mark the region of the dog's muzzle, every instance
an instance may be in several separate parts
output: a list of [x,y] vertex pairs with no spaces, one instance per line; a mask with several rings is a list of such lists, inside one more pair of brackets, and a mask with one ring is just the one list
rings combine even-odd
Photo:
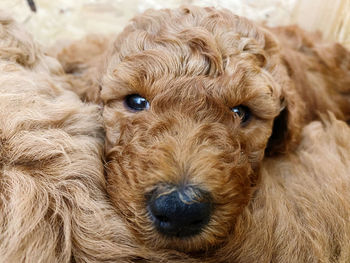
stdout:
[[212,208],[212,204],[208,193],[200,189],[193,186],[183,186],[179,187],[162,185],[160,188],[155,190],[149,195],[147,204],[150,217],[154,225],[159,232],[167,236],[176,237],[187,237],[196,235],[200,233],[204,226],[205,226],[209,223]]

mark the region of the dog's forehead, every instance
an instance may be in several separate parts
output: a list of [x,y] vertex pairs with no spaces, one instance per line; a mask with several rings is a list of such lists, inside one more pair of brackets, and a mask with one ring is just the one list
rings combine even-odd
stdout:
[[270,94],[275,86],[272,79],[265,76],[269,74],[263,68],[266,55],[264,49],[265,42],[264,33],[257,28],[248,20],[238,17],[227,11],[219,11],[212,9],[186,9],[150,11],[136,18],[132,22],[116,40],[107,71],[108,78],[118,90],[114,89],[115,95],[103,89],[101,96],[110,99],[133,93],[138,93],[150,99],[161,93],[174,94],[179,97],[183,94],[209,94],[220,98],[225,97],[229,100],[243,100],[247,97],[252,97],[256,94]]
[[116,50],[121,57],[141,51],[161,48],[172,49],[178,52],[206,53],[209,59],[216,55],[223,59],[231,55],[235,55],[243,51],[249,51],[254,54],[253,50],[263,49],[265,45],[265,31],[254,23],[242,17],[237,16],[227,10],[219,10],[212,8],[206,8],[188,7],[172,10],[151,10],[134,18],[117,39],[115,44]]
[[219,66],[210,64],[205,54],[199,54],[195,57],[189,53],[187,57],[182,56],[178,53],[166,50],[147,50],[138,54],[130,55],[130,57],[110,68],[111,74],[108,79],[111,80],[108,86],[114,91],[105,96],[106,89],[104,89],[102,95],[109,99],[120,98],[129,94],[139,94],[151,100],[157,95],[162,94],[167,94],[167,96],[186,97],[198,97],[210,95],[215,98],[221,98],[235,104],[246,99],[262,95],[260,94],[271,95],[279,89],[269,73],[252,62],[246,61],[241,62],[229,61],[226,67],[219,72],[218,70]]
[[[265,39],[264,33],[256,28],[254,24],[247,20],[242,18],[239,19],[241,25],[237,27],[237,17],[232,14],[228,18],[226,13],[222,12],[214,11],[215,16],[210,12],[203,14],[194,12],[193,16],[188,17],[186,11],[184,14],[169,10],[169,14],[162,11],[151,13],[150,18],[146,15],[135,18],[133,23],[126,28],[116,41],[114,53],[119,55],[117,60],[122,63],[130,63],[134,62],[134,68],[142,68],[149,71],[148,74],[166,73],[180,75],[201,75],[216,76],[222,74],[226,68],[233,64],[232,62],[246,60],[255,60],[256,64],[262,64],[259,60],[264,59],[265,53],[264,51]],[[156,69],[151,72],[152,68]],[[167,20],[163,21],[165,17]]]

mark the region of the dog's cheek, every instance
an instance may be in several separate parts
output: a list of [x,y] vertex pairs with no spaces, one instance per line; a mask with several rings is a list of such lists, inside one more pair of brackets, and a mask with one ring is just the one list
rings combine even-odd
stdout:
[[105,143],[106,147],[105,151],[108,153],[112,147],[114,147],[118,140],[120,136],[121,126],[121,120],[123,119],[123,115],[122,114],[111,107],[107,106],[105,106],[103,112],[103,117],[105,128],[106,136]]
[[136,241],[154,248],[168,246],[169,244],[161,238],[155,229],[149,217],[147,209],[147,202],[145,194],[155,185],[154,180],[148,167],[153,165],[145,160],[147,160],[144,155],[139,153],[134,149],[124,149],[123,154],[118,154],[114,155],[112,161],[109,161],[107,169],[107,180],[108,184],[107,189],[109,195],[115,207],[121,218],[131,232]]
[[[106,176],[108,183],[108,191],[116,206],[123,210],[123,214],[134,215],[135,213],[136,207],[144,204],[144,198],[147,186],[157,181],[152,171],[156,170],[151,156],[160,156],[149,151],[144,147],[137,143],[131,143],[129,136],[123,136],[124,132],[122,131],[118,140],[118,144],[113,147],[107,155]],[[131,128],[126,134],[134,133]],[[134,138],[139,136],[137,135],[131,138],[137,141],[139,141]],[[124,131],[125,126],[121,125],[123,131]],[[141,209],[146,209],[143,205]]]
[[[233,228],[237,217],[248,203],[252,194],[252,181],[256,181],[254,172],[249,162],[246,154],[240,151],[237,145],[233,145],[225,151],[221,150],[227,148],[228,141],[224,142],[224,137],[220,135],[222,145],[218,149],[212,145],[205,148],[212,148],[202,153],[197,153],[192,164],[192,170],[191,174],[197,175],[190,179],[195,185],[199,185],[211,194],[213,202],[213,212],[211,220],[206,231],[208,237],[216,237],[212,242],[218,243],[222,242],[221,238],[227,235]],[[211,143],[215,145],[216,142]]]
[[131,208],[130,204],[133,200],[132,191],[128,183],[129,180],[125,174],[124,169],[120,166],[118,162],[117,157],[114,157],[112,161],[109,162],[106,168],[107,172],[106,176],[107,180],[107,191],[115,207],[125,218],[132,217],[133,211],[129,208]]
[[220,244],[232,232],[235,227],[237,219],[251,199],[252,194],[254,189],[251,184],[251,179],[254,175],[253,171],[246,161],[241,167],[231,167],[231,170],[228,165],[226,174],[218,174],[215,180],[210,180],[210,178],[206,178],[205,185],[209,188],[212,195],[214,205],[211,220],[206,230],[207,235],[213,244]]

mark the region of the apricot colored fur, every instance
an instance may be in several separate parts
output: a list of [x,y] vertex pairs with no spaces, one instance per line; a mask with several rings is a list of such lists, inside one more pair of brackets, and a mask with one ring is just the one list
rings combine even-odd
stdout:
[[[150,262],[183,262],[188,257],[176,251],[154,251],[138,244],[116,212],[107,195],[103,163],[103,146],[104,136],[101,107],[95,104],[83,103],[76,94],[72,92],[74,80],[65,74],[57,60],[44,54],[42,50],[23,29],[4,13],[0,12],[0,200],[0,263],[100,262],[140,262],[141,257]],[[187,262],[196,262],[189,258]]]
[[[185,7],[174,10],[151,10],[135,18],[116,39],[106,46],[102,40],[86,39],[63,50],[58,56],[66,72],[65,76],[55,60],[44,55],[30,37],[8,18],[1,17],[0,70],[0,209],[0,262],[275,262],[350,262],[350,129],[346,123],[349,119],[350,55],[341,45],[325,45],[317,35],[310,35],[295,27],[279,28],[265,28],[225,10],[220,11],[212,8]],[[214,201],[214,210],[210,222],[199,235],[184,239],[163,237],[154,229],[146,208],[146,195],[161,183],[174,184],[192,184],[208,191]],[[150,100],[150,110],[132,113],[123,102],[126,95],[137,93]],[[254,117],[244,126],[230,108],[242,104],[250,108]],[[84,100],[103,104],[104,135],[98,106],[81,102],[71,89]],[[105,184],[102,161],[103,137],[105,141]],[[88,57],[80,50],[94,50]]]
[[[294,26],[279,28],[262,27],[244,18],[233,15],[230,11],[211,8],[184,7],[176,10],[150,10],[134,18],[99,59],[95,78],[100,88],[89,93],[104,105],[103,117],[106,132],[107,190],[119,214],[138,243],[157,251],[165,248],[183,252],[202,261],[221,262],[348,262],[350,247],[349,144],[347,140],[349,130],[345,122],[350,118],[350,53],[341,45],[324,43],[318,34],[309,34]],[[189,238],[169,238],[158,233],[152,224],[147,208],[147,195],[162,184],[172,185],[187,184],[197,186],[210,193],[214,204],[214,211],[209,223],[200,234]],[[124,99],[128,94],[140,94],[150,102],[150,110],[135,113],[125,108]],[[249,123],[241,125],[239,118],[232,113],[231,108],[238,105],[248,106],[254,116]],[[333,116],[330,121],[311,123],[329,114]]]

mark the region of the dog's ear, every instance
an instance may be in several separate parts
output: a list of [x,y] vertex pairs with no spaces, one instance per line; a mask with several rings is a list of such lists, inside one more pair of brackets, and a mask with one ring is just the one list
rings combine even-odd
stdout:
[[297,146],[300,139],[302,128],[305,122],[306,118],[305,114],[306,110],[305,104],[293,87],[293,83],[289,83],[290,87],[282,91],[281,102],[281,106],[280,113],[274,120],[272,133],[269,139],[267,147],[265,152],[267,156],[269,156],[281,153],[286,153],[292,150]]
[[266,155],[273,155],[279,153],[285,153],[295,148],[298,143],[300,136],[302,127],[305,120],[305,104],[297,90],[299,86],[303,85],[301,82],[303,77],[299,78],[304,72],[298,67],[299,61],[296,52],[291,53],[284,47],[279,38],[279,29],[264,28],[265,34],[265,43],[264,50],[269,58],[267,61],[270,61],[266,68],[272,75],[281,88],[280,95],[280,112],[274,121],[272,133],[269,139],[266,151]]
[[266,152],[268,154],[273,154],[277,152],[286,152],[292,149],[298,144],[303,126],[307,123],[317,118],[320,113],[326,113],[331,110],[338,119],[345,120],[349,120],[350,114],[350,53],[343,47],[339,44],[325,44],[322,40],[320,34],[309,34],[295,26],[291,26],[272,29],[280,44],[280,49],[279,51],[281,70],[275,77],[279,82],[282,88],[282,106],[280,115],[275,119],[273,131]]

